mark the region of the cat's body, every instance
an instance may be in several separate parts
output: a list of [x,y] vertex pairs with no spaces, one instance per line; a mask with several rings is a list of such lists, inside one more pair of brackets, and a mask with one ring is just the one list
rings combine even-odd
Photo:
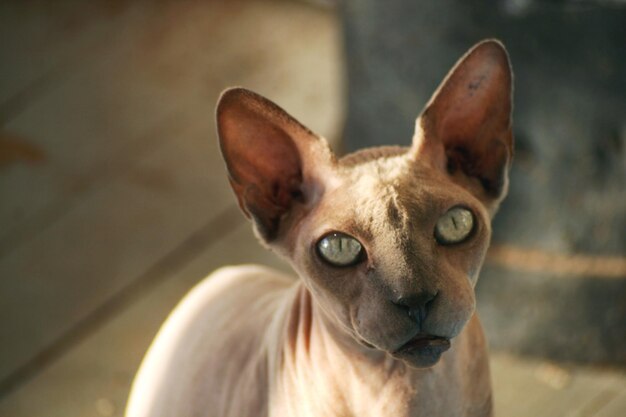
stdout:
[[241,266],[218,270],[192,291],[170,316],[151,348],[136,379],[127,411],[127,417],[188,416],[322,416],[326,417],[371,416],[492,416],[492,406],[487,351],[482,329],[475,313],[474,287],[490,238],[490,221],[507,189],[506,175],[512,154],[511,114],[511,75],[505,51],[499,43],[490,40],[475,47],[456,65],[419,118],[412,148],[373,148],[337,160],[324,142],[270,102],[246,90],[232,89],[223,94],[218,107],[218,131],[231,182],[244,213],[254,221],[256,232],[264,243],[291,262],[300,279],[296,280],[262,266]]

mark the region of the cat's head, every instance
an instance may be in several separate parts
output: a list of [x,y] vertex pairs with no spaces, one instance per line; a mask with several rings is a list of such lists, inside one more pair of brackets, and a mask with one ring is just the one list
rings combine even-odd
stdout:
[[253,222],[257,233],[264,243],[288,259],[301,276],[324,312],[363,345],[387,352],[417,368],[434,364],[467,322],[475,310],[474,286],[491,236],[491,219],[507,190],[507,175],[513,152],[511,121],[512,76],[506,51],[500,43],[490,40],[476,45],[451,70],[417,120],[412,146],[407,148],[394,147],[370,148],[336,159],[324,139],[314,134],[273,103],[255,93],[239,88],[229,89],[222,94],[217,109],[218,132],[231,183],[243,211]]

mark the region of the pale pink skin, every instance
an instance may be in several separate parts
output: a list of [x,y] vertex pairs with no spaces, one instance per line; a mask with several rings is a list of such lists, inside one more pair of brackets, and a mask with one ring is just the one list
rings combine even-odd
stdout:
[[[457,63],[417,120],[412,148],[376,148],[337,160],[324,142],[267,100],[241,88],[225,91],[218,106],[218,131],[232,186],[244,213],[252,220],[261,242],[289,261],[300,278],[294,279],[269,268],[252,265],[222,268],[205,279],[174,309],[149,350],[135,380],[126,413],[127,417],[186,416],[400,416],[492,416],[492,401],[486,342],[475,309],[474,287],[491,236],[490,221],[506,192],[508,168],[512,157],[511,110],[511,73],[505,50],[497,41],[484,41],[473,48]],[[341,231],[359,239],[368,255],[360,264],[344,268],[329,267],[313,250],[317,241],[330,231]],[[465,243],[443,247],[433,237],[433,227],[439,217],[451,207],[459,204],[471,210],[478,225]],[[420,352],[404,357],[396,352],[417,334],[428,334],[451,340],[450,350],[434,356]],[[419,326],[395,301],[408,295],[418,295],[427,289],[437,295]]]

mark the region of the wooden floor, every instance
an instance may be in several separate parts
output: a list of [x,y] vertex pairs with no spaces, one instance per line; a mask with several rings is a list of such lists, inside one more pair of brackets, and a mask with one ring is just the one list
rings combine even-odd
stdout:
[[[257,261],[285,268],[257,244],[235,204],[227,184],[215,141],[213,111],[218,92],[230,85],[244,85],[272,98],[309,126],[337,143],[342,119],[342,75],[339,26],[333,10],[297,1],[162,2],[144,1],[92,1],[66,0],[59,2],[0,2],[0,335],[0,417],[71,416],[122,416],[131,380],[145,350],[165,316],[188,289],[219,265]],[[495,353],[492,362],[497,411],[499,416],[626,416],[626,375],[623,371],[565,366]]]

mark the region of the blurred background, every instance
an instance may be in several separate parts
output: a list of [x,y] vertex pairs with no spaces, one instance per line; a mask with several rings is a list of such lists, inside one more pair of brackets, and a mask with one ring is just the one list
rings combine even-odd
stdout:
[[217,147],[212,111],[221,89],[239,84],[269,97],[313,130],[327,137],[338,153],[376,144],[410,144],[414,120],[443,76],[466,49],[485,37],[501,38],[509,50],[516,76],[515,118],[516,152],[509,195],[494,223],[494,241],[478,286],[479,310],[490,341],[497,416],[626,416],[626,32],[626,1],[616,0],[381,1],[262,0],[196,1],[98,0],[26,1],[0,0],[0,416],[122,416],[132,377],[157,329],[178,300],[211,270],[228,263],[259,262],[289,270],[256,242],[230,191]]

